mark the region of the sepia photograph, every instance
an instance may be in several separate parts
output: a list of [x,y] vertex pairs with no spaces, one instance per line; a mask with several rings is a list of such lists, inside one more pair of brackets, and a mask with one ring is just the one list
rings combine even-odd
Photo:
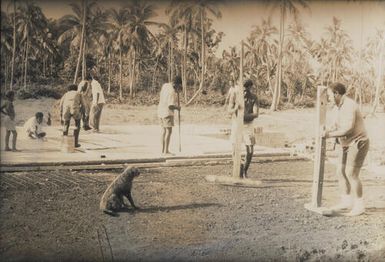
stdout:
[[364,261],[385,261],[385,0],[10,0],[1,0],[0,115],[0,261]]

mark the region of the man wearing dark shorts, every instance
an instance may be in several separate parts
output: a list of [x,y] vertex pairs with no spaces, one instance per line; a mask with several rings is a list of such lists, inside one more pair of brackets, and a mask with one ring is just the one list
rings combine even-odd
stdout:
[[335,105],[333,109],[332,113],[335,118],[333,125],[324,132],[324,137],[328,138],[332,137],[337,138],[340,148],[337,170],[339,185],[341,192],[341,202],[331,209],[335,211],[340,211],[344,209],[351,209],[348,215],[355,216],[365,213],[365,208],[363,199],[362,184],[359,175],[362,166],[369,149],[369,139],[364,124],[364,120],[358,106],[355,101],[345,95],[346,91],[346,87],[340,83],[333,83],[329,88],[332,93],[333,100]]
[[160,120],[160,124],[162,129],[161,138],[162,151],[162,155],[171,155],[169,148],[170,141],[172,130],[173,125],[174,127],[174,110],[181,110],[177,100],[177,92],[180,92],[182,85],[182,81],[180,76],[176,76],[172,83],[166,83],[162,86],[160,94],[160,98],[158,106],[158,116]]

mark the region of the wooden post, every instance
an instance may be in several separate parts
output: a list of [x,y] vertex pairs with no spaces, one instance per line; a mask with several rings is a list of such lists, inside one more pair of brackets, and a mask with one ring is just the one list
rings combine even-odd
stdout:
[[235,120],[236,121],[235,132],[235,139],[233,159],[233,178],[240,178],[241,154],[241,149],[243,129],[244,107],[243,83],[243,60],[244,50],[243,41],[241,42],[240,61],[240,70],[239,83],[236,89],[236,102],[238,106],[237,116]]
[[316,118],[316,124],[315,145],[315,149],[314,166],[313,175],[312,194],[311,203],[305,204],[305,208],[312,211],[319,213],[323,215],[331,215],[331,210],[322,207],[322,194],[324,174],[325,157],[326,149],[326,139],[322,137],[322,133],[325,127],[326,118],[327,96],[327,88],[323,86],[319,86],[317,90]]

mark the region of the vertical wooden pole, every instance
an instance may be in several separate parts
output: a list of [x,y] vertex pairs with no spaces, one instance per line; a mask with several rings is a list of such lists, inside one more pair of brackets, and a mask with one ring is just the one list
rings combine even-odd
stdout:
[[236,88],[236,102],[238,106],[237,117],[236,116],[235,136],[236,140],[235,141],[233,159],[233,178],[240,178],[241,153],[241,149],[243,129],[244,107],[243,83],[243,66],[244,48],[243,41],[241,42],[240,61],[240,70],[239,83]]
[[317,95],[316,120],[317,122],[315,142],[316,142],[316,147],[314,163],[313,181],[312,190],[312,202],[313,207],[321,207],[322,193],[323,182],[324,174],[325,154],[326,150],[326,139],[321,136],[323,131],[325,127],[326,114],[327,98],[327,87],[319,86],[317,90]]

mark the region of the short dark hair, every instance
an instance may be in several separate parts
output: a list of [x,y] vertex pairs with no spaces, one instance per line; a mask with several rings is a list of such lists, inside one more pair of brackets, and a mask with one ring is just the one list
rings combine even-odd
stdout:
[[85,77],[85,80],[90,81],[88,80],[92,80],[92,77],[90,73],[87,73]]
[[44,114],[41,112],[37,112],[35,115],[36,118],[43,118]]
[[338,94],[343,95],[346,93],[346,89],[345,85],[341,84],[343,83],[335,82],[330,85],[330,87],[334,94],[336,91]]
[[173,80],[173,82],[174,86],[179,85],[179,86],[182,85],[182,80],[181,76],[177,75],[179,76],[175,76]]
[[9,91],[7,91],[5,95],[5,97],[9,99],[14,97],[15,96],[15,92],[11,90]]
[[246,79],[248,80],[245,80],[243,85],[245,88],[249,88],[249,87],[253,86],[253,83],[251,79]]
[[73,84],[72,84],[68,86],[67,89],[69,91],[76,91],[78,89],[77,85]]

